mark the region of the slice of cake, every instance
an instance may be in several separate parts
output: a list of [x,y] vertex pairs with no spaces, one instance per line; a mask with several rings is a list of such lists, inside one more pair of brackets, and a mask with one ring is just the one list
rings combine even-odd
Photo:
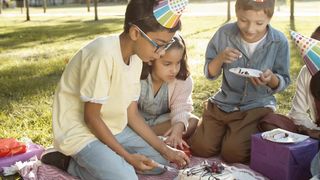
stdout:
[[180,170],[176,180],[224,180],[233,180],[235,179],[232,174],[231,171],[228,170],[225,165],[218,162],[214,162],[210,165],[207,161],[203,161],[202,163],[193,167],[181,170]]

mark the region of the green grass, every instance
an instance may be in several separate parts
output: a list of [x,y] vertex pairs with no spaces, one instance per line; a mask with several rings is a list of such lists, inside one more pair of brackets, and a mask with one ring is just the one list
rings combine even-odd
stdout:
[[[113,33],[118,33],[122,31],[123,18],[120,16],[110,16],[101,18],[98,22],[92,21],[93,17],[77,16],[64,17],[38,16],[32,17],[30,22],[26,22],[24,17],[6,17],[0,16],[0,137],[13,137],[17,138],[28,137],[34,141],[47,147],[52,144],[51,114],[51,109],[54,91],[67,62],[77,50],[94,38],[101,35],[107,35]],[[185,38],[188,48],[189,61],[191,68],[192,75],[195,81],[195,86],[193,94],[195,113],[201,115],[204,101],[218,90],[221,84],[220,78],[216,81],[209,81],[204,78],[203,73],[204,54],[208,42],[214,33],[225,21],[225,17],[183,17],[183,27],[182,34]],[[292,85],[283,93],[277,94],[278,104],[278,112],[283,113],[287,113],[290,108],[291,99],[294,93],[295,87],[295,79],[303,63],[291,42],[291,73],[293,81]],[[314,29],[318,24],[317,17],[312,18],[296,17],[295,27],[288,21],[288,17],[274,17],[271,24],[276,28],[282,31],[288,36],[288,30],[292,27],[305,35],[309,36]],[[52,11],[58,11],[58,9],[49,9]],[[71,11],[81,12],[73,9]]]

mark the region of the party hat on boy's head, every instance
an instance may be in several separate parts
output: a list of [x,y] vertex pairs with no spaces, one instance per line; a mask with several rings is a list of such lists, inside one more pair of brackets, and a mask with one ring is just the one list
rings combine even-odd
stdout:
[[153,13],[158,22],[163,26],[167,28],[173,28],[179,21],[180,17],[182,13],[186,7],[188,3],[188,0],[160,0],[157,5],[153,8]]
[[316,74],[320,69],[320,41],[316,40],[312,38],[306,37],[296,32],[292,31],[290,33],[292,38],[295,42],[296,46],[299,48],[300,52],[301,55],[308,69],[312,75]]

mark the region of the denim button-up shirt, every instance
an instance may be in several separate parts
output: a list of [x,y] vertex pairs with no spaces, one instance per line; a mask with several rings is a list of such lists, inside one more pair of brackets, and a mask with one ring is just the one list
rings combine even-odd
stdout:
[[[232,63],[224,63],[222,66],[223,75],[222,80],[222,85],[218,92],[212,97],[210,99],[213,103],[217,104],[219,108],[226,112],[230,112],[238,110],[243,111],[259,107],[269,107],[275,110],[276,105],[276,101],[273,95],[275,93],[284,90],[290,83],[289,67],[290,63],[289,57],[289,46],[286,37],[280,32],[268,25],[268,30],[266,39],[259,44],[253,54],[250,60],[241,42],[240,33],[239,29],[236,23],[231,23],[225,25],[218,30],[210,41],[206,51],[206,60],[204,68],[204,72],[206,77],[211,80],[217,79],[221,72],[216,76],[210,76],[208,70],[208,64],[221,52],[227,47],[231,47],[237,49],[242,53],[242,57],[238,60]],[[279,79],[279,85],[275,90],[267,86],[254,86],[251,82],[249,78],[239,76],[229,71],[230,68],[235,68],[240,67],[257,69],[263,71],[270,69]]]

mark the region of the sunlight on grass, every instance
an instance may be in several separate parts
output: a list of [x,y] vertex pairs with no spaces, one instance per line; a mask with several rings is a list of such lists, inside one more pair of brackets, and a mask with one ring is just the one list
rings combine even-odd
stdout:
[[[0,17],[0,103],[0,137],[11,137],[20,138],[26,135],[35,142],[49,147],[52,143],[51,114],[51,109],[54,91],[64,69],[65,65],[75,52],[97,36],[122,32],[123,17],[113,16],[104,18],[98,21],[92,21],[92,17],[33,17],[31,22],[25,22],[23,17]],[[193,97],[195,105],[195,113],[200,116],[203,108],[203,102],[215,93],[219,88],[221,84],[221,79],[214,81],[206,80],[203,74],[204,55],[208,42],[218,28],[225,23],[226,17],[182,17],[183,27],[182,33],[187,43],[190,68],[195,83]],[[287,113],[290,108],[290,102],[295,90],[295,79],[303,63],[291,41],[291,71],[293,82],[285,92],[277,94],[278,104],[278,112],[283,113]],[[297,17],[294,28],[308,37],[318,24],[316,18],[308,18],[308,19]],[[289,39],[288,30],[292,28],[287,17],[275,17],[272,21],[272,25],[286,34]]]

